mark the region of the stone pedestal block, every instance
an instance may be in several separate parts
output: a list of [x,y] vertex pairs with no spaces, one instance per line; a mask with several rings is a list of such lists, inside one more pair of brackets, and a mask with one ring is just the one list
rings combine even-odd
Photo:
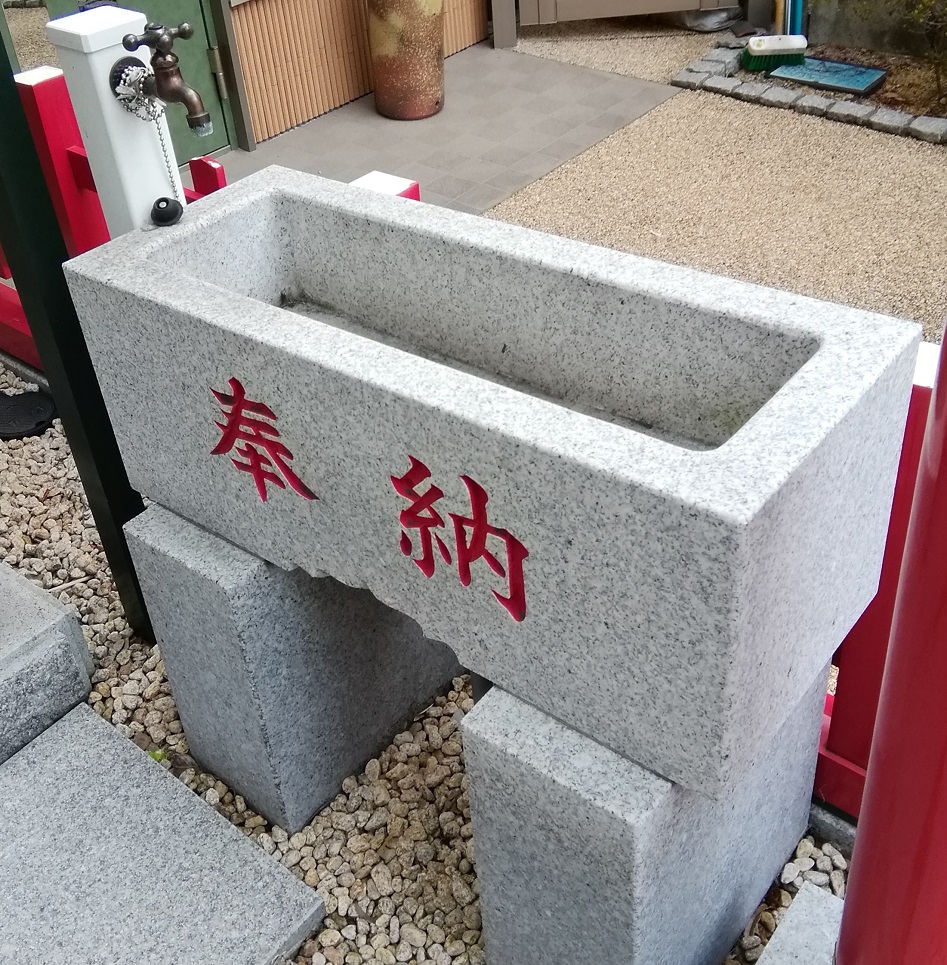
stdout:
[[463,724],[487,956],[491,965],[543,965],[563,961],[575,965],[719,965],[806,828],[827,674],[821,673],[787,722],[717,801],[711,801],[620,757],[496,687],[479,702]]
[[367,591],[350,589],[329,578],[315,579],[301,571],[283,571],[155,505],[126,526],[126,533],[192,754],[201,764],[226,781],[256,809],[291,832],[298,829],[337,791],[342,780],[376,754],[405,718],[419,709],[460,670],[454,655],[445,645],[425,639],[415,622],[379,604]]
[[0,763],[9,758],[86,698],[89,692],[92,661],[76,617],[50,595],[8,566],[0,564]]
[[271,562],[368,589],[382,602],[418,621],[427,637],[450,642],[464,665],[615,751],[689,787],[717,796],[761,752],[877,590],[919,331],[903,322],[316,178],[272,167],[204,199],[175,227],[121,237],[67,264],[69,282],[130,479],[149,498]]

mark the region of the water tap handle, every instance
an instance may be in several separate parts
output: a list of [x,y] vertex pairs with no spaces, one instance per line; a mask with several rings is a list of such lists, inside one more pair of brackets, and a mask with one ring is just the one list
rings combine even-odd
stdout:
[[133,52],[142,46],[147,46],[157,53],[166,55],[171,53],[174,40],[179,38],[185,40],[190,39],[194,33],[194,29],[188,22],[184,22],[175,27],[167,27],[161,24],[151,23],[146,24],[145,31],[142,35],[129,34],[124,37],[122,42],[125,49]]

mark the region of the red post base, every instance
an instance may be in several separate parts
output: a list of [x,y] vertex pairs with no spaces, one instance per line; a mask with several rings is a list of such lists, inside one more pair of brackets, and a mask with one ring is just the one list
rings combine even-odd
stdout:
[[947,505],[947,369],[942,355],[935,384],[910,521],[861,814],[836,955],[836,965],[947,965],[947,686],[947,515],[942,508]]

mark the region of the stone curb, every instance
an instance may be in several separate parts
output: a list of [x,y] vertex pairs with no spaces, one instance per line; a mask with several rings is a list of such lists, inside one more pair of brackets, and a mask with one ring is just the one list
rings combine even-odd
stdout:
[[947,145],[947,118],[911,114],[907,112],[849,101],[841,101],[815,94],[804,95],[778,84],[770,84],[764,81],[741,81],[734,76],[739,68],[739,51],[718,47],[708,52],[678,73],[670,82],[672,86],[712,92],[768,107],[783,108],[901,136],[909,136],[929,143]]

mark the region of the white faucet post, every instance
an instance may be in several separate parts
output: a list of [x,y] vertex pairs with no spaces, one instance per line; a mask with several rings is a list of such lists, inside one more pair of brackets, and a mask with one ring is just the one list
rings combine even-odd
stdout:
[[[146,23],[145,15],[136,11],[105,5],[51,21],[47,26],[47,37],[57,49],[110,234],[114,238],[148,222],[153,204],[160,197],[176,197],[183,202],[183,190],[165,116],[155,122],[143,120],[127,111],[114,95],[110,83],[112,68],[118,59],[130,57],[146,63],[138,54],[126,51],[122,45],[122,38],[129,33],[142,34]],[[167,160],[159,136],[159,128],[166,147]]]

